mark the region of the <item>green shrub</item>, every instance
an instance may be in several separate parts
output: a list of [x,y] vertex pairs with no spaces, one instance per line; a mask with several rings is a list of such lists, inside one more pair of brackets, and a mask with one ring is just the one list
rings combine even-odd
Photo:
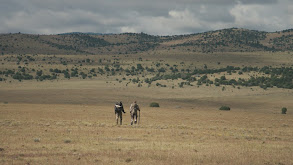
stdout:
[[34,138],[34,142],[40,142],[40,138]]
[[285,108],[284,106],[282,109],[282,114],[286,114],[287,110],[286,106]]
[[151,104],[150,102],[150,107],[160,107],[159,104],[160,103],[153,102]]
[[222,106],[218,109],[220,110],[224,110],[229,111],[230,109],[230,107],[226,106]]
[[132,161],[132,159],[130,158],[128,158],[124,161],[128,163]]
[[70,143],[73,142],[69,139],[66,139],[65,138],[64,143]]

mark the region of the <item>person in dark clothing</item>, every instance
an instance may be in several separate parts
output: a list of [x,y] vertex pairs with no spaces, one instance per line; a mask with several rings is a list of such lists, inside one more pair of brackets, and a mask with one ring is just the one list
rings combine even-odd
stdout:
[[116,123],[118,126],[118,120],[120,117],[120,125],[122,125],[122,112],[125,113],[122,102],[120,100],[120,103],[117,102],[115,105],[114,109],[116,118]]

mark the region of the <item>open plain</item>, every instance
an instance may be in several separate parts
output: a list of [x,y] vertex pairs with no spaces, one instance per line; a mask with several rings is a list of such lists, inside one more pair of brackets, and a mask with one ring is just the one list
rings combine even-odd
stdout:
[[[49,75],[55,69],[65,70],[64,76],[67,69],[72,72],[77,68],[79,74],[66,78],[56,71],[57,79],[41,79],[19,80],[9,75],[2,74],[3,81],[0,81],[0,164],[234,164],[245,164],[288,165],[293,164],[293,101],[293,90],[285,88],[252,86],[201,84],[196,82],[205,74],[197,75],[197,80],[188,85],[180,86],[182,79],[159,79],[149,83],[143,80],[156,76],[158,70],[162,67],[166,70],[164,74],[170,72],[169,68],[173,66],[183,73],[188,69],[224,68],[228,66],[242,67],[291,67],[293,60],[292,53],[288,52],[267,53],[269,52],[197,54],[162,51],[142,54],[128,55],[29,55],[6,55],[0,56],[1,64],[0,71],[14,70],[15,72],[24,68],[24,72],[36,76],[42,71],[41,75]],[[246,72],[240,75],[238,71],[230,73],[225,72],[206,74],[211,81],[224,75],[228,79],[248,78],[252,76],[266,76],[259,72]],[[141,113],[139,125],[130,126],[129,106],[135,99],[141,107]],[[123,124],[117,126],[115,122],[114,103],[122,100],[126,112],[123,116]],[[155,68],[155,72],[140,71],[138,63],[143,67]],[[231,111],[220,111],[219,108],[224,105],[230,107]],[[152,101],[161,104],[157,108],[148,106]],[[130,69],[134,66],[135,73],[126,74],[125,70]],[[287,114],[281,114],[282,107],[288,108]],[[97,72],[98,68],[103,68],[103,72]],[[122,69],[117,70],[117,63]],[[33,57],[34,60],[24,60]]]

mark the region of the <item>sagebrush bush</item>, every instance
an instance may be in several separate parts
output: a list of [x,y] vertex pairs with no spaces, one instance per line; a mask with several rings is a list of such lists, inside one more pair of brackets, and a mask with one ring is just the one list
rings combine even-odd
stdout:
[[71,143],[71,140],[70,139],[66,139],[65,138],[64,143]]
[[151,104],[150,102],[150,107],[160,107],[159,104],[160,103],[153,102]]
[[132,159],[130,158],[128,158],[124,161],[128,163],[132,161]]
[[34,138],[34,142],[40,142],[40,138]]
[[230,109],[230,107],[226,106],[222,106],[218,109],[220,110],[224,110],[229,111]]
[[282,114],[286,114],[287,110],[286,106],[285,108],[284,106],[282,109]]

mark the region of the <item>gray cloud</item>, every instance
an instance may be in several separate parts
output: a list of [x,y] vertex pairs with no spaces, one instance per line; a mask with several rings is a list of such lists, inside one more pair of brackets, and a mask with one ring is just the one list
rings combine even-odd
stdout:
[[150,0],[146,1],[134,0],[82,0],[52,0],[48,1],[34,0],[12,0],[8,1],[4,0],[0,0],[0,33],[21,32],[25,33],[52,34],[75,31],[86,32],[112,33],[131,32],[145,32],[150,34],[167,35],[194,33],[211,30],[234,27],[270,31],[274,31],[292,28],[293,22],[293,2],[290,0],[179,0]]
[[274,4],[278,2],[278,0],[239,0],[241,3],[246,4]]

